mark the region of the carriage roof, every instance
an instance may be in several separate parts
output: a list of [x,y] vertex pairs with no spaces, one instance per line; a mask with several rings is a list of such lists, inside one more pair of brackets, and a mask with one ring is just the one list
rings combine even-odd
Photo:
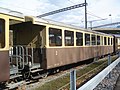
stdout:
[[[38,25],[53,25],[54,26],[55,25],[55,26],[65,27],[65,28],[70,28],[70,29],[80,30],[80,31],[88,32],[88,33],[102,34],[102,35],[113,36],[109,34],[106,34],[101,32],[93,31],[89,29],[84,29],[84,28],[81,28],[77,26],[71,25],[71,24],[67,24],[62,22],[54,21],[55,20],[45,19],[45,18],[38,18],[39,17],[27,16],[27,18],[31,18],[32,21],[33,21],[33,24],[38,24]],[[30,20],[30,19],[29,19]]]

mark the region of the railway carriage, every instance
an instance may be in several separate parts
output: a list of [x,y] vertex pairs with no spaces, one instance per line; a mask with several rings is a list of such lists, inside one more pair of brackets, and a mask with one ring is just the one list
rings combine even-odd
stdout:
[[113,35],[114,37],[114,52],[118,53],[120,50],[120,35]]
[[113,35],[110,35],[84,29],[62,23],[57,22],[45,19],[35,17],[16,15],[11,15],[0,13],[0,73],[0,82],[20,77],[27,78],[32,77],[30,78],[35,79],[46,75],[50,72],[59,69],[59,68],[64,66],[69,65],[80,62],[85,60],[94,58],[109,54],[109,53],[113,53],[114,49],[113,46]]
[[[9,29],[10,25],[17,23],[19,23],[24,22],[24,18],[22,17],[13,16],[11,15],[13,14],[9,15],[2,13],[0,13],[0,82],[4,81],[9,80],[10,74],[11,69],[10,68],[9,53],[9,49],[11,45],[10,46],[9,37],[9,33],[10,27]],[[18,14],[20,14],[19,12]]]

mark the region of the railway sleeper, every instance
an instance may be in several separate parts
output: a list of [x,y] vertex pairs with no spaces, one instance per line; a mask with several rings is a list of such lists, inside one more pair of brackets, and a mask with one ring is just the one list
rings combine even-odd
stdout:
[[10,90],[12,90],[22,86],[25,85],[25,81],[21,81],[16,83],[11,83],[7,85],[7,88]]
[[41,74],[37,73],[36,75],[31,74],[31,79],[35,80],[41,78],[46,78],[47,77],[49,73],[48,72]]

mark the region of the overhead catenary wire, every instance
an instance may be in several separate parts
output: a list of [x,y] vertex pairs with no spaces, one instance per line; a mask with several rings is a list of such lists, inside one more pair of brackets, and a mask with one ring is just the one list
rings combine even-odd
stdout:
[[[30,9],[21,7],[13,4],[1,2],[0,0],[0,3],[2,3],[6,5],[9,5],[17,7],[17,8],[26,10],[31,12],[35,12],[35,10]],[[102,18],[94,14],[89,11],[87,11],[87,15],[88,14],[95,17],[102,19]],[[75,4],[73,1],[69,0],[68,0],[70,3]],[[5,7],[0,7],[0,8],[4,8]],[[56,6],[58,6],[57,4]],[[7,9],[7,8],[6,7],[6,9]]]
[[43,17],[51,15],[62,12],[74,9],[81,7],[86,6],[87,3],[82,3],[80,4],[79,4],[71,6],[64,8],[53,11],[40,15],[36,16],[39,17]]
[[102,19],[104,18],[98,16],[94,14],[89,11],[87,11],[87,15],[88,14],[95,17]]

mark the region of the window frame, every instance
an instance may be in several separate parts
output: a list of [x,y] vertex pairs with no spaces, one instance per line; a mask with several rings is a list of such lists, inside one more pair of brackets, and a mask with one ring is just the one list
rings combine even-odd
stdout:
[[[104,36],[104,45],[107,45],[107,37]],[[105,38],[106,38],[106,39],[105,40]]]
[[108,37],[108,39],[106,40],[108,40],[107,44],[110,45],[111,45],[110,42],[110,37]]
[[[101,45],[101,36],[99,35],[97,35],[97,45],[100,45]],[[98,36],[100,40],[99,39],[99,44],[98,43]]]
[[[1,30],[1,34],[2,32],[1,37],[4,38],[0,40],[1,41],[0,44],[0,49],[4,49],[6,46],[6,20],[4,18],[0,18],[2,24],[5,24],[2,26],[1,24],[1,26],[3,30]],[[1,42],[3,41],[3,43]],[[1,45],[3,44],[3,46]],[[3,22],[2,23],[2,21],[3,21]],[[2,35],[3,34],[5,35]],[[4,39],[5,40],[3,40],[3,39]]]
[[[84,39],[85,37],[84,41],[85,40],[84,44],[85,42],[85,46],[90,46],[91,44],[91,34],[89,33],[84,33]],[[89,35],[89,44],[87,45],[86,39],[86,35]]]
[[[75,42],[75,38],[74,34],[75,32],[74,31],[65,29],[64,32],[64,46],[74,46]],[[72,40],[67,42],[71,42],[69,43],[67,43],[66,40],[67,40],[66,37],[66,36],[69,37],[69,36],[70,35],[66,35],[66,31],[67,33],[68,34],[68,33],[71,34],[70,37],[71,35],[70,40]],[[69,40],[69,39],[68,38],[68,40]]]
[[[49,47],[61,47],[62,45],[63,38],[62,37],[62,29],[57,28],[53,27],[49,27],[48,30],[49,35],[48,33],[49,45],[48,43]],[[61,41],[60,45],[57,45],[57,40],[56,40],[54,44],[56,45],[50,45],[50,29],[58,31],[57,30],[60,32],[59,34],[61,38],[61,40],[60,43]],[[56,37],[54,38],[57,39]],[[53,34],[52,32],[51,34]],[[58,36],[57,35],[57,37],[58,37]]]
[[[84,34],[82,32],[76,32],[76,46],[83,46],[84,42],[83,38],[84,39]],[[78,39],[81,40],[82,40],[82,41],[81,45],[78,45],[77,42],[77,33],[80,35],[81,33],[82,37],[81,35],[82,39]]]
[[111,42],[110,40],[111,45],[113,45],[113,38],[111,38]]
[[[91,34],[91,43],[92,46],[97,45],[96,36],[95,34]],[[93,37],[92,36],[94,36],[94,38],[95,42],[93,44]]]
[[101,39],[100,44],[100,45],[104,45],[104,36],[100,36]]

